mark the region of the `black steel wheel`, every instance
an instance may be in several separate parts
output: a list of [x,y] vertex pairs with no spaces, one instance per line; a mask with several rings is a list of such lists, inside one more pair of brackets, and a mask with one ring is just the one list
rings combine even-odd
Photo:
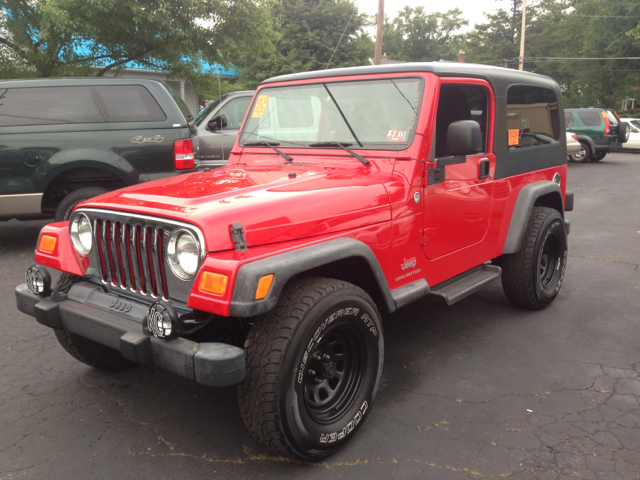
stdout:
[[533,207],[522,247],[518,253],[502,256],[502,281],[503,289],[508,300],[514,305],[529,309],[540,309],[552,303],[558,294],[563,281],[567,257],[567,238],[564,226],[564,220],[557,210],[545,207]]
[[323,278],[310,278],[290,284],[282,294],[274,311],[255,322],[246,340],[247,374],[245,382],[239,386],[238,395],[241,413],[246,426],[255,438],[278,454],[309,460],[318,460],[336,451],[352,438],[368,416],[379,386],[383,362],[383,333],[380,318],[374,303],[363,290],[347,282]]

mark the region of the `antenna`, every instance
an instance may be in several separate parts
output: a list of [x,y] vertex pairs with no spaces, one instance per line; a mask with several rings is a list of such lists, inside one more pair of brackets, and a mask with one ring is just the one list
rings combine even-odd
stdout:
[[348,26],[356,10],[357,6],[354,1],[354,8],[342,34],[336,46],[328,63],[326,67],[324,68],[328,68],[339,46]]

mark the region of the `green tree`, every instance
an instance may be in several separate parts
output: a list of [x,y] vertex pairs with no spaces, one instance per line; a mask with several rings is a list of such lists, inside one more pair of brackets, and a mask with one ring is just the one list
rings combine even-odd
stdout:
[[276,23],[276,30],[279,36],[270,52],[265,55],[258,55],[250,50],[234,61],[243,73],[241,81],[244,87],[253,87],[262,80],[277,75],[321,69],[351,66],[367,65],[374,52],[374,42],[364,29],[371,23],[367,15],[359,14],[353,0],[279,0],[273,6],[273,17]]
[[101,76],[109,71],[121,69],[131,62],[165,71],[175,76],[186,77],[197,83],[210,81],[203,73],[203,63],[228,65],[232,58],[247,50],[259,51],[267,46],[273,36],[270,12],[267,3],[256,0],[0,0],[0,66],[4,67],[0,76],[28,76],[43,77],[93,74],[90,67],[101,66],[96,75]]
[[393,59],[409,61],[424,61],[455,60],[465,37],[458,31],[469,22],[461,17],[462,11],[456,8],[445,13],[436,12],[426,13],[423,7],[412,8],[407,6],[390,22],[386,18],[383,40],[383,50]]

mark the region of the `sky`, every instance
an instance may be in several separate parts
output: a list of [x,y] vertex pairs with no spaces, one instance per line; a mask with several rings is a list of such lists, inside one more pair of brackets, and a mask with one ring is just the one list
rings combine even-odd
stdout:
[[[398,11],[407,6],[414,8],[422,5],[427,13],[438,11],[444,12],[458,7],[463,13],[463,17],[469,21],[469,28],[473,28],[476,23],[484,23],[485,19],[482,12],[492,12],[500,8],[509,9],[510,0],[400,0],[385,0],[384,4],[385,8],[385,14],[391,19],[396,17]],[[378,0],[356,0],[359,11],[371,15],[377,15],[378,9]]]

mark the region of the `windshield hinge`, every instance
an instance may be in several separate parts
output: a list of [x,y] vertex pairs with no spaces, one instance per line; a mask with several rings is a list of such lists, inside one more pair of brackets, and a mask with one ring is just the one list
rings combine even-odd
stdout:
[[247,246],[245,232],[243,226],[241,222],[234,222],[230,227],[231,238],[235,245],[235,251],[244,251],[248,249],[248,244]]
[[426,168],[424,171],[422,181],[422,186],[432,185],[438,183],[444,182],[446,178],[445,171],[445,167],[440,167],[438,168]]

